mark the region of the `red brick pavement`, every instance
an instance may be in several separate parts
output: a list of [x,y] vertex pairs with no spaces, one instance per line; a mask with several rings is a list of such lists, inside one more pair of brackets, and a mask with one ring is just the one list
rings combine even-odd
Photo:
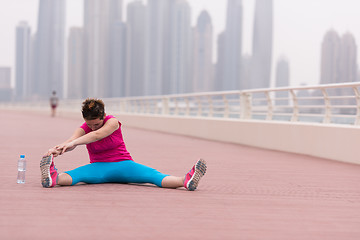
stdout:
[[[47,189],[41,188],[40,179],[39,161],[42,155],[48,148],[65,140],[82,122],[81,118],[52,117],[30,112],[18,112],[7,110],[1,111],[0,154],[0,239],[187,239],[342,239],[360,239],[360,166],[316,158],[237,145],[135,129],[123,126],[124,137],[128,148],[136,161],[153,167],[165,173],[179,176],[185,174],[200,156],[208,161],[208,171],[196,192],[189,192],[182,189],[163,189],[148,185],[116,184],[84,185]],[[56,159],[56,166],[61,172],[88,163],[88,158],[85,147],[81,146],[70,153]],[[20,154],[26,154],[27,162],[26,185],[16,184],[17,161]]]

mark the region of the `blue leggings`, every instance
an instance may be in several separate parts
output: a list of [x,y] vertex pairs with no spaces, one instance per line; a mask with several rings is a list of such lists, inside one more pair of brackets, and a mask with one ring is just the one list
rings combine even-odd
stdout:
[[71,176],[72,180],[72,185],[82,182],[93,184],[104,183],[151,183],[156,185],[162,187],[161,181],[168,175],[163,174],[158,171],[154,169],[127,159],[126,161],[114,162],[97,162],[89,164],[82,166],[70,171],[64,172]]

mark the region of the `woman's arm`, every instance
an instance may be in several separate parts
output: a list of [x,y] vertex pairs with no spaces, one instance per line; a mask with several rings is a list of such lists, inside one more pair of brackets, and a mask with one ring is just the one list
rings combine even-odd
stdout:
[[99,129],[97,130],[73,139],[71,138],[63,144],[59,146],[58,147],[57,149],[61,150],[61,154],[62,154],[67,151],[69,151],[75,148],[76,146],[81,145],[88,144],[102,139],[110,135],[119,128],[119,124],[116,118],[111,118]]
[[[71,137],[64,142],[48,150],[48,152],[44,155],[49,156],[51,154],[53,154],[55,158],[56,157],[61,154],[61,151],[60,146],[62,146],[84,135],[85,135],[85,131],[81,128],[77,128],[74,132]],[[68,148],[67,151],[70,151],[74,149],[75,147],[71,148]]]

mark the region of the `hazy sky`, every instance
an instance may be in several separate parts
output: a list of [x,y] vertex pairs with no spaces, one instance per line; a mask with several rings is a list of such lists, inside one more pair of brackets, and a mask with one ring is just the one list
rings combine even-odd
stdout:
[[[274,4],[274,25],[272,78],[274,78],[276,63],[280,56],[284,56],[290,61],[290,77],[292,86],[297,86],[303,83],[310,85],[318,84],[320,76],[320,62],[321,42],[326,32],[330,29],[335,29],[341,36],[346,32],[350,32],[354,35],[357,45],[360,43],[360,0],[273,0]],[[0,66],[9,66],[13,68],[15,60],[15,28],[18,23],[23,20],[27,21],[30,24],[33,34],[36,28],[38,5],[39,0],[0,0]],[[216,43],[217,34],[224,30],[226,18],[226,12],[227,0],[187,0],[192,8],[192,21],[194,25],[199,14],[203,9],[207,9],[212,18],[214,28],[215,36],[214,42]],[[243,0],[244,17],[243,52],[251,54],[254,7],[255,0]],[[74,26],[82,26],[82,20],[83,10],[82,8],[83,0],[66,0],[67,10],[67,17],[66,21],[67,27]],[[133,0],[124,0],[124,7]],[[358,46],[357,55],[360,56],[360,49]]]

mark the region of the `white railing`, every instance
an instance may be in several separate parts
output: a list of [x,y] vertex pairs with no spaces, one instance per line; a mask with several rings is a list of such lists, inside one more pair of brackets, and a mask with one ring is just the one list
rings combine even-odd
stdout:
[[360,82],[351,83],[285,88],[258,89],[239,91],[213,92],[190,94],[173,95],[146,97],[137,97],[108,99],[104,99],[108,110],[115,111],[121,113],[162,115],[219,118],[228,118],[232,119],[278,121],[330,123],[360,125],[360,96],[359,92]]
[[[118,113],[179,116],[252,120],[277,121],[330,123],[360,125],[360,82],[313,86],[259,89],[236,91],[212,92],[187,94],[140,97],[116,98],[107,98],[103,99],[106,105],[107,112]],[[81,107],[81,100],[62,100],[59,109],[75,111],[80,111]],[[10,107],[25,106],[43,108],[48,106],[48,102],[29,102],[27,103],[11,103]],[[10,105],[2,103],[0,106],[5,107]]]

